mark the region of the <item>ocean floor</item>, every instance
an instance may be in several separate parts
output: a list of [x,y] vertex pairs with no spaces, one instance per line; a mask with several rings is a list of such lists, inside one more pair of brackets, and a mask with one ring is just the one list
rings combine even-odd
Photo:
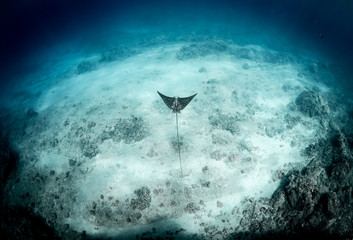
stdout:
[[[346,103],[334,87],[336,79],[329,62],[310,56],[271,49],[261,45],[243,44],[228,38],[198,36],[191,39],[156,42],[152,45],[137,43],[135,33],[127,33],[132,39],[121,42],[110,40],[110,44],[92,50],[86,49],[53,50],[39,61],[40,66],[12,88],[11,98],[2,104],[9,111],[1,117],[11,119],[9,124],[11,145],[19,152],[20,162],[17,178],[8,184],[9,191],[8,202],[12,205],[29,206],[59,231],[73,230],[94,237],[110,237],[127,238],[145,233],[149,236],[162,236],[184,234],[202,236],[210,232],[210,227],[223,231],[224,236],[244,229],[240,224],[248,203],[270,198],[288,172],[303,169],[311,160],[307,153],[308,146],[324,139],[332,125],[339,126],[346,116]],[[186,97],[196,93],[196,97],[178,116],[183,176],[181,176],[178,154],[175,116],[158,95],[157,90],[168,96]]]

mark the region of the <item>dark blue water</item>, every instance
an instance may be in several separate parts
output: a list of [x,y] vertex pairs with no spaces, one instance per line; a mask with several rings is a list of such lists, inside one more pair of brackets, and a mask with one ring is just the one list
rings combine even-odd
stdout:
[[[50,189],[48,196],[39,201],[36,207],[46,220],[58,217],[58,227],[67,218],[62,211],[57,216],[52,203],[58,199],[69,206],[77,206],[81,204],[75,197],[66,199],[62,196],[71,196],[71,176],[74,187],[85,189],[81,195],[89,195],[101,187],[98,181],[86,189],[81,178],[92,166],[87,175],[87,179],[98,177],[115,180],[116,170],[129,172],[145,176],[142,168],[132,171],[124,166],[119,170],[120,166],[116,161],[130,161],[130,158],[145,162],[150,160],[157,161],[165,158],[172,161],[176,158],[174,152],[166,154],[170,148],[163,149],[164,145],[151,148],[145,152],[144,144],[155,146],[164,141],[170,141],[171,151],[176,142],[169,136],[161,140],[159,134],[149,135],[139,119],[152,129],[157,129],[162,120],[146,113],[160,110],[159,106],[166,108],[157,95],[156,90],[173,90],[180,85],[198,95],[192,103],[199,106],[194,108],[194,116],[201,117],[200,124],[195,117],[182,117],[188,123],[198,122],[194,126],[206,123],[199,131],[188,130],[191,136],[188,141],[186,124],[179,124],[183,130],[185,163],[189,153],[189,159],[199,153],[190,153],[199,147],[203,160],[224,160],[226,172],[220,179],[226,179],[231,164],[239,159],[244,165],[245,171],[232,172],[230,185],[234,185],[233,178],[251,175],[252,162],[263,167],[264,171],[263,176],[270,176],[269,184],[275,183],[273,170],[267,160],[277,166],[288,161],[286,155],[298,161],[299,152],[315,150],[313,139],[302,135],[301,131],[318,132],[317,138],[329,136],[328,128],[336,133],[337,129],[350,128],[353,115],[351,98],[342,97],[341,90],[353,97],[353,13],[353,2],[349,0],[323,0],[319,1],[297,0],[178,0],[128,0],[124,1],[104,0],[99,1],[87,0],[58,0],[25,0],[15,1],[7,0],[0,2],[0,134],[9,132],[11,144],[18,147],[19,161],[27,166],[32,175],[21,169],[16,176],[17,180],[9,194],[12,202],[16,202],[19,195],[21,205],[24,198],[39,200],[40,193]],[[177,71],[181,71],[180,78],[185,76],[184,70],[190,54],[194,63],[200,59],[200,66],[193,66],[185,72],[198,74],[199,82],[192,82],[187,78],[179,82],[165,79],[171,79]],[[202,188],[209,188],[210,180],[204,184],[202,182],[210,176],[208,166],[201,161],[198,170],[194,170],[193,182],[201,183]],[[290,140],[290,148],[281,142],[280,149],[274,149],[267,157],[258,159],[257,153],[267,153],[269,148],[277,148],[272,140],[265,146],[267,142],[262,140],[266,137],[275,139],[280,138],[285,142]],[[224,71],[235,71],[225,75],[228,79],[222,79],[221,69],[232,57],[234,61],[242,60],[245,64],[226,66]],[[202,66],[212,52],[218,52],[225,55],[224,60],[218,60],[216,53],[209,62],[221,70]],[[151,221],[157,219],[159,225],[166,224],[166,230],[169,221],[174,222],[174,215],[166,215],[167,220],[155,215],[152,210]],[[129,59],[129,63],[108,65],[118,59],[116,52],[126,50],[120,59]],[[136,135],[137,141],[146,138],[141,145],[128,145],[133,141],[122,140],[125,135],[129,139]],[[72,212],[73,228],[77,227],[76,219],[80,219],[78,215],[86,211],[78,209]],[[145,71],[145,61],[149,61],[149,53],[151,49],[158,52]],[[170,50],[169,43],[181,43],[182,47],[168,53],[164,49]],[[232,104],[230,110],[237,114],[232,117],[227,116],[228,108],[221,109],[228,104]],[[184,201],[186,208],[180,208],[182,214],[188,210],[193,211],[192,205]],[[136,202],[140,201],[142,189],[129,189],[138,196]],[[42,167],[47,182],[31,171],[41,171]],[[263,151],[250,151],[259,147],[251,145],[251,140],[263,147]],[[55,191],[62,192],[52,186],[65,190],[60,198],[51,193]],[[119,195],[121,202],[125,201],[127,208],[135,210],[135,205],[131,205]],[[229,190],[242,192],[249,191],[246,186]],[[242,45],[254,45],[244,55]],[[151,81],[152,87],[144,89],[147,85],[141,84],[142,80]],[[254,134],[249,137],[246,133],[240,133],[243,129],[252,134],[248,129],[254,128]],[[112,220],[107,217],[106,226],[103,220],[103,227],[109,228]],[[111,227],[120,231],[125,222]],[[349,113],[345,112],[343,100],[347,100]],[[229,55],[223,53],[233,49],[240,51]],[[139,60],[134,54],[138,55],[142,52],[148,53]],[[180,189],[187,189],[178,177],[175,182],[181,182]],[[174,68],[168,65],[182,63],[182,67]],[[277,171],[279,180],[286,170]],[[231,87],[226,91],[216,85],[229,84],[221,87]],[[253,180],[248,188],[258,188]],[[239,113],[238,105],[245,108],[244,113]],[[161,62],[171,56],[175,61]],[[47,214],[47,207],[52,209],[54,214]],[[159,75],[157,63],[163,65]],[[341,148],[342,154],[342,162],[347,156]],[[103,201],[103,195],[97,192],[97,197]],[[137,115],[126,118],[130,111]],[[101,144],[106,140],[116,145]],[[217,209],[224,205],[217,200]],[[193,42],[200,43],[195,48],[191,47]],[[277,92],[281,97],[272,101]],[[233,43],[238,48],[226,48]],[[110,155],[118,154],[117,158],[110,159]],[[214,78],[213,73],[219,74],[220,79]],[[260,87],[273,83],[268,89]],[[102,172],[98,166],[103,159]],[[293,64],[293,68],[286,68],[286,64]],[[133,180],[131,185],[135,185],[134,175],[130,175]],[[251,89],[258,83],[260,89]],[[217,180],[211,182],[211,186],[218,184]],[[314,208],[323,208],[319,202]],[[267,192],[273,191],[261,189],[260,193]],[[293,149],[298,149],[298,155],[294,154]],[[336,193],[344,200],[343,193]],[[272,50],[277,50],[279,54],[272,54]],[[296,126],[300,126],[298,132],[294,131]],[[151,159],[158,156],[159,149],[161,158]],[[38,184],[33,184],[34,179],[38,179]],[[265,158],[264,165],[258,164]],[[258,208],[255,200],[253,209]],[[329,108],[333,114],[328,117]],[[234,122],[240,122],[242,129]],[[255,174],[261,168],[255,167]],[[321,99],[329,102],[326,106]],[[339,216],[340,211],[332,210]],[[254,64],[250,67],[246,60]],[[330,151],[322,149],[322,154]],[[340,131],[339,139],[344,138]],[[257,47],[265,51],[256,51]],[[169,131],[171,126],[163,128]],[[165,177],[156,178],[156,182]],[[25,189],[17,187],[17,183]],[[244,81],[239,80],[245,75]],[[296,215],[291,213],[283,216]],[[93,56],[96,60],[90,62]],[[101,220],[106,218],[101,214]],[[283,96],[289,94],[288,99]],[[258,105],[256,98],[260,98]],[[137,146],[141,146],[136,153]],[[288,169],[292,165],[288,162]],[[298,198],[294,194],[292,199]],[[322,171],[327,169],[326,164]],[[177,132],[179,142],[179,130]],[[161,186],[165,183],[159,182]],[[135,100],[136,95],[140,96]]]
[[[215,23],[228,24],[227,32],[235,31],[241,27],[249,29],[248,39],[235,39],[241,42],[269,44],[271,48],[306,49],[314,50],[325,57],[333,59],[348,71],[353,64],[353,14],[353,2],[344,0],[334,1],[294,1],[272,0],[266,1],[256,0],[186,1],[114,1],[110,0],[100,1],[54,1],[34,0],[32,1],[10,1],[2,2],[0,6],[1,26],[2,32],[0,53],[2,84],[7,84],[11,78],[36,70],[39,66],[29,64],[27,57],[34,53],[38,53],[67,40],[85,38],[88,42],[93,40],[100,41],[98,36],[120,26],[127,26],[131,29],[147,27],[152,28],[160,28],[166,31],[181,35],[189,35],[195,25],[195,32],[201,25],[205,28]],[[292,46],[280,44],[282,39],[286,39]],[[210,29],[211,32],[218,29]]]

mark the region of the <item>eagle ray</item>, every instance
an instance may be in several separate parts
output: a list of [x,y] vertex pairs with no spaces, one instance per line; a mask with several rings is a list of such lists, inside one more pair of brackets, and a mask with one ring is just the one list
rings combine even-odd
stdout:
[[182,98],[176,96],[172,97],[169,97],[164,95],[158,91],[156,92],[159,94],[163,101],[167,106],[169,108],[176,114],[176,123],[177,135],[178,151],[180,166],[181,173],[181,177],[183,177],[182,165],[181,163],[180,144],[179,136],[178,119],[178,113],[186,107],[197,94],[197,93],[191,96]]

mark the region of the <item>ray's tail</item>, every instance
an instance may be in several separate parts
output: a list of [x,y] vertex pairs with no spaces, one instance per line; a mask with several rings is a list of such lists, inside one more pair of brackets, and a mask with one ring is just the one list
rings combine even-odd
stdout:
[[182,165],[181,161],[180,146],[179,134],[178,127],[178,114],[176,111],[176,123],[177,135],[178,151],[180,166],[181,173],[181,177],[183,177]]
[[170,108],[176,115],[176,124],[177,134],[178,152],[180,165],[181,177],[183,177],[182,165],[181,161],[180,146],[179,132],[178,125],[178,113],[186,107],[197,94],[197,93],[191,96],[187,97],[182,97],[182,98],[174,96],[175,97],[169,97],[164,95],[158,91],[157,92],[169,109]]

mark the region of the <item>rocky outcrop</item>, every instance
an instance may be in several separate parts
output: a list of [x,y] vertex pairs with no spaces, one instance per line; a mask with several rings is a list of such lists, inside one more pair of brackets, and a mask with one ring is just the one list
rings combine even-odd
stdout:
[[78,75],[89,72],[93,71],[97,69],[97,66],[95,62],[91,61],[82,61],[82,62],[78,64],[76,68],[75,73]]
[[307,157],[312,157],[311,161],[303,170],[289,172],[284,178],[281,185],[275,192],[271,198],[256,202],[249,205],[249,209],[252,209],[251,214],[245,214],[241,222],[242,228],[245,232],[248,232],[248,237],[261,236],[281,237],[294,238],[303,235],[311,234],[315,233],[326,238],[330,237],[349,238],[353,236],[353,231],[351,226],[353,225],[353,193],[352,189],[353,183],[353,130],[343,132],[334,131],[329,139],[322,140],[315,144],[309,146],[306,150]]
[[[9,177],[14,174],[18,166],[18,156],[15,151],[11,148],[9,143],[3,135],[0,129],[0,182],[0,198],[2,202],[3,200],[4,189]],[[7,204],[4,202],[0,205]]]
[[146,124],[143,119],[144,118],[132,116],[131,118],[119,118],[116,123],[112,129],[104,130],[102,134],[98,137],[102,142],[108,139],[112,139],[114,141],[118,142],[123,141],[127,144],[129,144],[135,141],[136,142],[140,141],[148,136],[148,132]]
[[229,49],[228,48],[228,44],[223,41],[219,40],[214,40],[206,42],[193,43],[189,45],[184,46],[177,52],[176,57],[179,60],[187,60],[200,57],[204,57],[212,54],[216,54],[224,52]]
[[108,63],[116,61],[116,60],[126,58],[136,54],[136,51],[133,50],[126,47],[120,46],[119,47],[115,47],[101,54],[101,57],[99,61],[101,63]]
[[327,116],[330,112],[330,111],[327,105],[322,98],[318,92],[314,91],[303,91],[297,98],[295,102],[300,112],[301,112],[305,115],[311,118],[314,117],[323,117]]

